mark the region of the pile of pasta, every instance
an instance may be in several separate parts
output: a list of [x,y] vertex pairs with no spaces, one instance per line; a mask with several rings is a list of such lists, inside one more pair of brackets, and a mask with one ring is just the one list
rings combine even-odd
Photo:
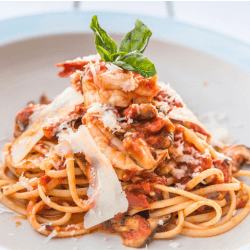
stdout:
[[58,75],[62,77],[71,77],[71,86],[51,102],[43,95],[39,104],[31,103],[17,114],[14,129],[14,139],[8,142],[3,149],[4,162],[0,171],[1,203],[13,211],[26,216],[35,230],[48,237],[69,237],[83,235],[92,232],[114,233],[122,236],[124,245],[130,247],[142,247],[154,239],[167,239],[179,234],[194,237],[208,237],[225,233],[239,224],[250,213],[250,188],[235,178],[242,176],[250,176],[249,172],[241,170],[242,166],[250,163],[250,149],[241,145],[228,145],[220,146],[211,144],[211,136],[184,103],[178,94],[169,86],[158,82],[157,76],[147,79],[138,74],[102,61],[97,55],[57,64],[64,69]]

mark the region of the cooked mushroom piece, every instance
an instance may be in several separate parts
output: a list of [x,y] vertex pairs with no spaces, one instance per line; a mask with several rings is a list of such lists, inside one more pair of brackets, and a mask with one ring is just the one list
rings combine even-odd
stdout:
[[227,147],[221,151],[223,153],[232,159],[232,168],[233,172],[235,172],[239,171],[242,167],[244,164],[249,165],[250,163],[250,148],[247,147],[243,145],[237,145],[235,146],[231,146]]
[[157,111],[153,105],[151,104],[132,104],[126,109],[125,109],[123,113],[126,118],[129,119],[138,120],[136,121],[148,120],[156,117],[157,115]]
[[168,215],[163,216],[156,218],[152,218],[146,219],[140,216],[141,215],[128,216],[124,216],[122,220],[115,219],[111,219],[111,224],[115,231],[121,233],[123,240],[123,244],[127,247],[137,248],[141,248],[143,247],[150,242],[157,230],[167,223],[171,221],[172,217],[172,213]]

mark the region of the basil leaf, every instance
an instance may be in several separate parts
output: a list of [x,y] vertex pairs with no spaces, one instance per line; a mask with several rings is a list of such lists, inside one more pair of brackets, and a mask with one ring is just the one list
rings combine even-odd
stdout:
[[112,62],[114,65],[122,67],[124,69],[128,70],[133,71],[141,75],[146,78],[152,77],[156,75],[157,73],[154,65],[147,57],[143,57],[143,55],[137,51],[135,51],[124,55],[120,56],[117,61]]
[[112,62],[113,60],[113,58],[111,54],[106,50],[102,47],[100,46],[96,46],[97,50],[103,61],[108,62]]
[[142,22],[138,19],[137,19],[135,23],[135,27],[131,32],[127,33],[123,39],[122,40],[119,48],[119,52],[126,52],[128,53],[136,50],[140,52],[141,53],[143,53],[145,49],[148,44],[150,38],[152,34],[151,30]]
[[117,45],[109,36],[106,31],[103,30],[100,26],[97,19],[97,17],[96,15],[92,17],[92,21],[90,25],[90,28],[94,31],[95,37],[95,44],[98,52],[104,61],[105,61],[109,58],[105,56],[104,58],[102,57],[103,53],[103,50],[100,49],[100,47],[107,51],[108,53],[113,54],[117,52]]
[[119,56],[124,55],[127,53],[125,52],[119,52],[112,55],[113,62],[114,61],[119,57]]

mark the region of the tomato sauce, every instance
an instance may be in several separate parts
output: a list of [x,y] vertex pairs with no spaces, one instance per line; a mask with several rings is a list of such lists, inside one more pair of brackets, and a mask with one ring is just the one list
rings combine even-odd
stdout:
[[[174,182],[177,183],[184,184],[193,178],[196,174],[201,172],[212,167],[213,163],[210,154],[202,154],[193,144],[189,142],[185,139],[183,127],[176,123],[175,122],[175,127],[174,142],[169,154],[170,158],[164,163],[167,164],[171,162],[174,162],[176,166],[173,168],[178,169],[182,169],[183,175],[178,178],[174,175]],[[183,159],[182,161],[182,157],[184,157]]]
[[174,129],[174,127],[170,121],[169,122],[164,119],[161,117],[156,117],[148,121],[135,123],[131,124],[132,128],[139,132],[139,137],[143,139],[151,146],[156,149],[162,149],[167,148],[171,145],[172,139],[172,135],[171,133]]
[[[232,179],[232,175],[231,170],[229,166],[225,160],[219,159],[215,159],[217,160],[213,160],[213,164],[215,168],[219,169],[223,172],[224,176],[224,183],[230,183]],[[216,181],[217,184],[219,184],[219,182],[220,181]],[[216,180],[217,180],[217,176],[216,175]]]
[[168,112],[169,114],[173,109],[175,107],[180,108],[178,107],[183,107],[183,106],[182,102],[176,99],[177,98],[172,98],[172,97],[168,92],[167,90],[160,90],[154,98],[156,101],[163,102],[167,102],[170,108]]
[[130,208],[131,207],[143,207],[145,208],[150,207],[150,203],[161,198],[161,190],[154,188],[154,184],[168,185],[167,184],[167,180],[165,176],[159,176],[153,173],[145,173],[140,176],[135,176],[130,180],[134,183],[130,185],[129,185],[125,191],[126,193]]
[[73,61],[71,62],[65,62],[56,64],[56,67],[63,67],[63,70],[58,73],[58,76],[61,77],[69,77],[78,70],[80,70],[82,71],[89,62],[90,61]]
[[19,136],[25,131],[29,124],[29,120],[30,116],[34,113],[34,106],[33,104],[29,104],[25,109],[20,111],[16,116],[15,121],[14,132],[14,136],[15,138]]

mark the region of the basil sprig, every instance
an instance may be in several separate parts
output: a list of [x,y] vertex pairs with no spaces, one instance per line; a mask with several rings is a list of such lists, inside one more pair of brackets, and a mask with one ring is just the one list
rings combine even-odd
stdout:
[[127,53],[132,52],[136,50],[141,53],[143,53],[147,45],[148,45],[149,39],[151,37],[152,33],[150,29],[142,22],[138,19],[137,19],[135,23],[135,27],[131,32],[127,33],[123,39],[122,40],[119,48],[119,52],[125,52]]
[[146,78],[152,77],[157,74],[154,64],[146,57],[145,58],[142,54],[147,46],[152,33],[148,27],[142,22],[138,19],[136,20],[135,27],[131,32],[127,33],[121,42],[119,49],[117,51],[117,45],[114,40],[111,39],[105,30],[102,29],[99,24],[96,15],[92,17],[92,21],[90,27],[94,31],[95,37],[95,43],[97,50],[101,57],[104,62],[110,62],[115,65],[127,70],[133,71],[141,75]]

